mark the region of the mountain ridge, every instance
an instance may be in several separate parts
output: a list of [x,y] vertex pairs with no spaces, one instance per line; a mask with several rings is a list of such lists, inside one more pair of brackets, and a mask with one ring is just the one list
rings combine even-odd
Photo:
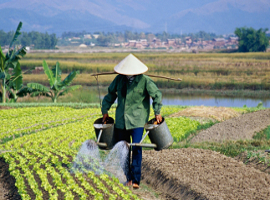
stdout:
[[261,28],[270,28],[270,20],[266,20],[270,15],[270,0],[239,0],[201,0],[199,3],[195,0],[188,0],[190,2],[169,0],[165,1],[144,0],[79,0],[75,1],[71,0],[48,0],[44,1],[34,0],[27,0],[23,1],[19,0],[2,0],[0,4],[0,30],[6,31],[13,30],[20,20],[24,23],[23,31],[30,31],[34,30],[38,31],[60,34],[65,31],[85,31],[89,32],[102,31],[120,31],[129,30],[141,32],[160,32],[167,31],[173,33],[180,32],[187,33],[201,31],[212,32],[220,34],[233,32],[236,27],[248,26],[256,29]]

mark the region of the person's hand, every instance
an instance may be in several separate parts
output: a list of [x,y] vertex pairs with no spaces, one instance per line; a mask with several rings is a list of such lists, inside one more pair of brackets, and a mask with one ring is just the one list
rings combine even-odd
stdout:
[[103,118],[102,122],[105,123],[108,118],[109,120],[109,115],[107,114],[103,114]]
[[155,115],[156,120],[158,124],[162,122],[162,117],[160,113],[159,115]]

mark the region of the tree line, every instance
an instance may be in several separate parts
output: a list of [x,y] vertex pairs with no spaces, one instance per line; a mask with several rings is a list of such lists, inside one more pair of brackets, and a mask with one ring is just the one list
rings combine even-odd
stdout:
[[[30,46],[31,48],[38,49],[55,49],[55,47],[57,44],[58,38],[57,40],[56,34],[52,34],[37,32],[38,31],[33,31],[31,32],[22,32],[22,33],[18,38],[15,44],[20,44],[23,46]],[[0,30],[0,44],[1,46],[5,46],[9,45],[14,35],[14,31],[5,32],[2,30]]]
[[268,29],[260,29],[256,30],[252,28],[249,28],[244,27],[240,28],[236,28],[235,33],[238,36],[239,40],[238,51],[241,52],[265,52],[269,45],[269,36],[265,33],[267,33]]
[[[164,42],[168,39],[180,39],[185,42],[185,37],[191,37],[192,40],[199,40],[197,39],[206,40],[210,40],[218,37],[222,37],[221,35],[217,35],[214,33],[208,33],[204,31],[200,31],[196,33],[182,34],[177,34],[173,33],[173,34],[165,32],[165,31],[161,33],[141,32],[123,31],[125,32],[96,32],[92,33],[84,31],[80,32],[64,32],[61,36],[62,39],[59,41],[59,45],[68,45],[67,39],[75,37],[81,38],[80,42],[89,45],[91,42],[96,44],[98,46],[107,46],[112,43],[128,42],[130,40],[134,40],[147,39],[147,41],[151,41],[155,38],[159,39]],[[87,34],[92,36],[92,38],[93,39],[84,39],[84,35],[88,35]],[[96,34],[100,36],[97,39],[93,37]]]

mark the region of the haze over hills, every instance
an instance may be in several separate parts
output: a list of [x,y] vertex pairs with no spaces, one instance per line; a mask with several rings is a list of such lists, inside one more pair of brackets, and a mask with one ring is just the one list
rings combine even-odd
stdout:
[[0,30],[9,31],[15,29],[19,21],[23,21],[23,31],[31,31],[33,30],[43,32],[56,33],[59,35],[65,31],[79,32],[84,30],[88,32],[103,31],[122,31],[126,30],[150,32],[161,32],[166,31],[170,33],[187,33],[200,31],[213,32],[218,34],[227,33],[232,33],[236,27],[242,27],[244,26],[256,28],[270,28],[270,0],[193,0],[186,1],[182,0],[177,1],[173,0],[162,1],[146,0],[75,0],[48,0],[44,1],[36,0],[0,0]]

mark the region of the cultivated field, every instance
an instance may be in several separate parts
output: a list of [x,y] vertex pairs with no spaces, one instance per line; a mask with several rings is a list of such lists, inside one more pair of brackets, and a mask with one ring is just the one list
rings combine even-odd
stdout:
[[[0,163],[1,181],[0,185],[4,188],[3,199],[129,199],[150,199],[154,198],[159,199],[246,199],[254,198],[267,199],[270,194],[270,175],[253,168],[249,168],[241,162],[227,156],[234,157],[243,153],[252,157],[250,153],[268,148],[270,144],[269,127],[268,129],[270,114],[269,109],[265,110],[261,107],[255,108],[224,108],[188,107],[166,106],[162,108],[162,114],[165,118],[174,140],[173,149],[158,151],[143,149],[143,160],[142,183],[156,190],[158,194],[152,195],[150,191],[135,191],[123,186],[110,172],[95,173],[88,168],[80,167],[80,170],[74,169],[74,161],[83,142],[90,139],[95,140],[93,122],[101,116],[100,109],[90,107],[77,109],[62,105],[53,107],[48,104],[42,107],[38,107],[11,108],[17,104],[11,104],[0,108],[10,108],[0,110],[1,125],[0,130]],[[221,130],[229,126],[233,127],[222,134],[226,136],[226,141],[221,142],[216,138],[221,137],[210,129]],[[203,138],[206,130],[207,136],[215,140],[197,139],[195,138]],[[245,128],[250,124],[248,132],[235,124],[242,124]],[[114,116],[115,109],[113,107],[109,115]],[[198,115],[191,113],[192,109],[197,111]],[[261,164],[266,165],[270,161],[266,160]],[[93,168],[98,168],[93,160]],[[261,120],[258,124],[254,119]],[[240,133],[240,137],[234,138]],[[212,115],[207,115],[210,111]]]
[[[147,52],[134,54],[149,67],[149,74],[168,76],[175,78],[181,78],[183,82],[176,82],[159,79],[154,79],[160,88],[180,88],[217,89],[235,89],[266,90],[270,88],[269,75],[270,77],[270,52],[264,53],[236,53],[232,54],[218,53],[202,53],[196,54],[174,53],[148,53]],[[21,60],[21,65],[23,69],[30,69],[42,66],[42,60],[46,60],[49,66],[53,66],[59,60],[63,73],[67,73],[73,70],[80,70],[81,74],[75,82],[83,85],[90,86],[96,85],[96,79],[89,74],[100,72],[109,72],[113,71],[113,67],[129,54],[127,53],[42,53],[29,53]],[[24,76],[24,82],[37,81],[47,83],[46,75],[30,74]],[[116,75],[109,76],[100,76],[99,80],[102,85],[108,85]]]

